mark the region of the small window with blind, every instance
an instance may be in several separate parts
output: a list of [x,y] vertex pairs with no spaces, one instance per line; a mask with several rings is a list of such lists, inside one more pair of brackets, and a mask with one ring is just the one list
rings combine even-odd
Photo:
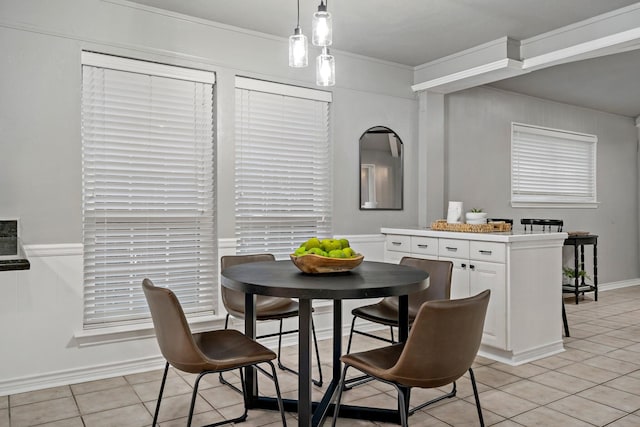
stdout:
[[215,236],[214,196],[213,93],[215,75],[210,72],[145,62],[88,52],[82,53],[82,135],[84,279],[84,329],[150,322],[150,316],[141,285],[144,278],[149,278],[157,285],[174,290],[188,318],[212,316],[217,305],[217,248]]
[[269,252],[279,259],[285,258],[303,242],[313,236],[328,237],[332,236],[332,182],[329,119],[330,92],[285,85],[246,78],[236,77],[235,166],[235,210],[237,253],[241,254]]
[[511,203],[513,207],[597,207],[596,188],[596,168],[597,136],[587,134],[516,123],[512,123],[511,154]]

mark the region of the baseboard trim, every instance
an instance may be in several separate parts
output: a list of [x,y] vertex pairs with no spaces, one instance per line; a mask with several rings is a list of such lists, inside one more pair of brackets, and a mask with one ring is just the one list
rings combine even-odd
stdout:
[[564,351],[563,341],[561,339],[560,341],[525,351],[516,353],[495,348],[489,346],[481,345],[477,355],[487,358],[513,366],[521,365],[529,362],[560,353]]
[[109,364],[89,366],[79,368],[9,379],[0,381],[0,396],[8,395],[66,385],[79,383],[144,372],[160,369],[164,366],[165,360],[161,355],[136,359]]
[[631,279],[620,281],[607,283],[598,285],[598,292],[602,292],[610,290],[625,288],[640,285],[640,278],[634,278],[636,279]]
[[60,256],[74,256],[83,254],[83,245],[79,243],[70,243],[68,244],[36,244],[24,245],[23,248],[27,257],[37,257]]

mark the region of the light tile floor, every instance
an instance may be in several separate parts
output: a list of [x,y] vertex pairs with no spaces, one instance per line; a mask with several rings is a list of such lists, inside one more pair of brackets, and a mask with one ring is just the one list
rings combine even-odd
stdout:
[[[566,304],[572,338],[565,338],[566,352],[517,367],[478,357],[474,367],[486,424],[504,427],[517,426],[640,426],[640,287],[601,292],[597,303],[590,294],[576,306],[568,297]],[[150,426],[162,370],[0,397],[0,427],[41,426],[96,426]],[[478,424],[470,382],[466,375],[458,383],[458,395],[425,409],[410,418],[410,426],[474,426]],[[242,400],[240,395],[219,384],[216,374],[202,379],[200,395],[195,410],[194,425],[202,425],[233,417],[242,411]],[[171,370],[160,415],[160,426],[185,426],[191,387],[195,377]],[[394,393],[390,387],[380,383],[371,382],[344,393],[344,401],[379,407],[395,407]],[[245,426],[279,426],[279,414],[274,411],[250,410]],[[284,397],[296,397],[297,377],[279,370],[279,378]],[[413,390],[411,401],[415,403],[431,398],[443,390]],[[350,427],[384,425],[360,420],[339,419],[338,425]],[[380,345],[365,337],[357,336],[354,340],[355,349],[360,350]],[[284,352],[285,361],[295,366],[297,355],[297,347],[287,347]],[[323,361],[330,361],[331,340],[320,342]],[[261,390],[267,395],[274,389],[268,380],[261,380]],[[289,425],[297,425],[295,414],[287,413]],[[314,396],[319,397],[321,390],[314,386]],[[331,366],[323,364],[326,378]],[[238,381],[237,376],[231,375],[230,379]]]

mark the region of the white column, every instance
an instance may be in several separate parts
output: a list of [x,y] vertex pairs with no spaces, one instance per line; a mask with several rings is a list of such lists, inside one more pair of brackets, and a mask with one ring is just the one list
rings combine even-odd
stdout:
[[445,147],[445,127],[444,94],[426,91],[421,91],[419,95],[419,116],[418,123],[419,155],[418,190],[419,194],[418,207],[418,226],[427,228],[433,221],[444,217],[446,180]]

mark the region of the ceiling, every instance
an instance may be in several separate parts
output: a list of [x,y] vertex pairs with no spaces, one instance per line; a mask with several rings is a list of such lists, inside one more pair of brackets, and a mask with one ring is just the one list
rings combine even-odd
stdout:
[[[327,1],[328,9],[333,14],[334,36],[333,49],[411,66],[417,66],[505,36],[518,40],[523,40],[604,13],[636,3],[636,0],[351,0]],[[539,97],[601,110],[632,117],[640,116],[640,50],[633,51],[556,66],[497,82],[493,86]],[[131,0],[137,3],[284,38],[292,34],[296,24],[296,0]],[[304,33],[310,36],[311,18],[320,0],[300,0],[300,24]]]

